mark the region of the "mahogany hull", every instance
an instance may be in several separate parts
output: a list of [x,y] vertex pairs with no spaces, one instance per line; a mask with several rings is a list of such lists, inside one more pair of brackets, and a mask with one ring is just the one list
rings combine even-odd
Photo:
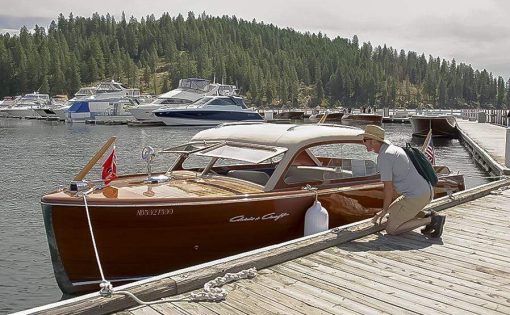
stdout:
[[[120,204],[116,198],[97,199],[88,201],[90,214],[98,250],[106,279],[116,284],[129,282],[266,246],[290,240],[303,236],[305,212],[313,203],[314,195],[308,191],[298,190],[262,194],[228,200],[189,202],[150,203],[125,200]],[[42,203],[43,212],[54,270],[59,287],[66,293],[76,293],[97,290],[100,277],[89,231],[83,199],[77,197],[68,203],[44,197]],[[382,183],[376,178],[354,186],[325,188],[319,191],[319,200],[328,211],[331,228],[371,217],[381,209],[383,200]],[[449,176],[447,181],[443,178],[435,189],[436,197],[446,195],[447,191],[464,190],[462,177]]]
[[[344,113],[342,112],[337,112],[333,113],[328,113],[325,119],[324,118],[324,122],[341,122],[342,118],[344,115]],[[309,117],[309,120],[313,122],[317,122],[321,120],[323,118],[324,114],[320,113],[322,114],[319,114],[313,115]]]
[[274,116],[275,119],[282,119],[299,120],[303,120],[304,118],[304,111],[284,111],[279,113]]
[[432,129],[432,136],[435,137],[452,138],[456,138],[458,132],[456,126],[456,122],[455,117],[451,116],[412,116],[410,119],[412,125],[413,131],[414,136],[422,137],[426,137],[430,129]]
[[367,122],[375,124],[381,124],[383,119],[383,115],[373,114],[367,114],[362,113],[358,114],[350,114],[343,116],[342,120],[351,121]]

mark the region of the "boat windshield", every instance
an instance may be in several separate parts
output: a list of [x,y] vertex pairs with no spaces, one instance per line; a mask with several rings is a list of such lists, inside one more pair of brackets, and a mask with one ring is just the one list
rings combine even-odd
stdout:
[[224,144],[196,152],[196,155],[214,158],[228,159],[235,160],[257,164],[275,157],[287,151],[287,148],[256,145],[236,143],[224,143]]
[[205,104],[214,98],[212,97],[204,97],[192,103],[192,105],[201,105]]
[[207,88],[210,82],[209,80],[201,79],[195,79],[192,78],[188,79],[180,79],[178,88],[194,89],[196,90],[207,91]]
[[191,101],[186,99],[170,98],[158,98],[152,103],[155,104],[164,104],[162,105],[169,104],[187,104],[191,103]]
[[207,142],[201,141],[199,142],[192,142],[165,149],[164,149],[159,153],[166,153],[187,154],[193,153],[195,152],[216,146],[224,142],[215,141]]

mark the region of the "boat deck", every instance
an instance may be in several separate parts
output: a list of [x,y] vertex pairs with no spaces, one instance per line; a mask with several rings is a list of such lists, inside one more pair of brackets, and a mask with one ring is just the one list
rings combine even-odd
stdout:
[[[376,233],[259,271],[254,279],[242,280],[223,286],[229,292],[225,301],[219,303],[211,302],[196,303],[185,301],[167,303],[129,309],[121,314],[258,314],[262,313],[307,314],[372,314],[376,313],[411,314],[510,314],[510,237],[508,233],[510,208],[501,206],[510,202],[510,189],[497,195],[493,194],[446,210],[447,224],[442,238],[438,240],[428,239],[416,231],[399,236],[389,236],[382,233]],[[186,298],[189,294],[181,294],[174,299]]]

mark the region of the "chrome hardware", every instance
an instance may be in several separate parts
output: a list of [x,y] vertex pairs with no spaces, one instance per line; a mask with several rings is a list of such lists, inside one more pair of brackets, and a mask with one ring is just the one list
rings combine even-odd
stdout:
[[147,162],[147,167],[148,181],[151,177],[151,165],[156,155],[155,149],[154,148],[150,146],[147,146],[143,148],[141,155],[142,159]]

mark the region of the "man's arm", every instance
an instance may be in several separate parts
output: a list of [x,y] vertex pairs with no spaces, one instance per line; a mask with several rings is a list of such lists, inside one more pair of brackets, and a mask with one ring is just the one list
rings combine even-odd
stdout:
[[373,218],[371,222],[381,224],[383,219],[387,213],[390,205],[392,203],[393,195],[393,186],[392,181],[383,181],[384,186],[383,191],[383,197],[384,195],[383,203],[383,207],[382,211],[378,212]]
[[384,184],[383,193],[384,197],[383,208],[384,213],[385,211],[386,213],[389,207],[392,202],[393,196],[393,185],[391,181],[384,181],[383,184]]

